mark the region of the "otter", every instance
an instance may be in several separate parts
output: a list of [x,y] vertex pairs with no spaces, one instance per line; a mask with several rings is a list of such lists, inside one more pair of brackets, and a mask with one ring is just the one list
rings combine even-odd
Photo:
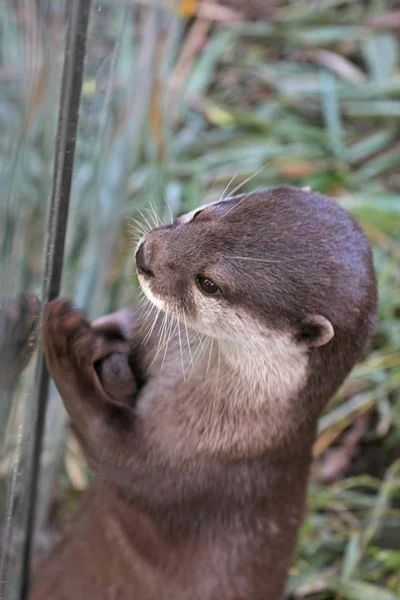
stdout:
[[285,186],[270,190],[227,197],[177,218],[172,224],[155,228],[141,237],[135,252],[137,272],[146,300],[133,308],[123,310],[90,324],[67,300],[57,299],[45,307],[42,329],[46,361],[88,461],[97,478],[61,542],[35,569],[30,599],[179,600],[281,600],[306,506],[307,483],[318,416],[356,363],[375,329],[377,296],[371,249],[358,224],[340,205],[317,193]]

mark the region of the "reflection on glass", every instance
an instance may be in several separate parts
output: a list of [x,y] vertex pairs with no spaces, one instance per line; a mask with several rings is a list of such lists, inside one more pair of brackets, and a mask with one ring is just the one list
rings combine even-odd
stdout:
[[[176,142],[171,135],[178,122],[185,90],[190,87],[188,64],[184,58],[177,64],[178,46],[185,31],[185,17],[178,9],[181,3],[120,1],[92,3],[65,256],[62,294],[71,297],[91,318],[135,301],[136,293],[132,255],[133,244],[128,217],[141,218],[145,227],[159,219],[168,220],[181,203],[180,152],[193,142],[193,131],[184,131]],[[27,469],[32,443],[35,356],[39,304],[34,294],[40,295],[48,204],[52,185],[56,131],[66,28],[66,2],[60,0],[7,0],[0,5],[1,48],[0,57],[0,177],[2,193],[0,206],[0,597],[9,600],[19,597],[21,551],[27,504]],[[51,389],[46,426],[38,502],[35,552],[48,550],[49,536],[43,532],[63,462],[67,419],[55,390]],[[68,439],[64,473],[77,489],[87,484],[87,471],[81,467],[74,442]],[[153,205],[150,213],[139,214],[151,201]],[[200,197],[194,193],[194,202],[198,203]]]
[[47,201],[50,194],[55,142],[55,136],[65,25],[65,1],[3,0],[0,5],[0,182],[2,192],[0,199],[0,597],[9,600],[19,597],[21,550],[27,503],[26,490],[28,457],[31,450],[34,388],[34,362],[31,358],[36,346],[39,303],[35,296],[41,288],[43,246]]

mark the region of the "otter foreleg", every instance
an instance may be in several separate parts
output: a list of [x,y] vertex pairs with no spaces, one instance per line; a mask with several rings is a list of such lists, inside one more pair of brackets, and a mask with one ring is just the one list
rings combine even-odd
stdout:
[[[135,423],[134,412],[131,406],[136,390],[135,380],[127,361],[129,350],[128,343],[122,339],[105,335],[100,327],[94,328],[87,322],[81,312],[73,308],[68,301],[56,299],[47,305],[44,312],[43,325],[43,342],[47,366],[69,414],[75,431],[89,460],[96,470],[105,465],[114,469],[127,460],[120,448],[124,448],[124,436],[131,440]],[[125,446],[129,446],[128,439]]]

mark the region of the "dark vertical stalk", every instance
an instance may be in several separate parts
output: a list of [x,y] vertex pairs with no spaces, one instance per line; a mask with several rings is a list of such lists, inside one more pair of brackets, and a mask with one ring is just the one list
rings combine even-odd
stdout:
[[[45,247],[45,266],[42,295],[43,305],[56,297],[59,293],[61,281],[68,214],[79,113],[91,0],[68,0],[67,4],[68,8],[67,27],[61,90],[53,180],[48,222],[47,237]],[[49,384],[49,377],[44,360],[43,352],[40,348],[37,365],[36,392],[36,403],[37,409],[34,427],[32,457],[30,465],[27,493],[28,501],[27,518],[23,551],[20,600],[27,600],[29,591],[30,567],[35,521],[36,506],[41,457]]]

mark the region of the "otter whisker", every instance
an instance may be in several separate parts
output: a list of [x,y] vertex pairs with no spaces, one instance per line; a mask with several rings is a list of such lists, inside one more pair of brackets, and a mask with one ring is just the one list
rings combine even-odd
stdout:
[[146,314],[144,321],[141,326],[141,328],[142,328],[149,315],[155,307],[154,306],[147,298],[148,297],[143,297],[143,300],[142,300],[138,310],[139,313],[141,318],[143,319],[145,313],[145,316]]
[[206,373],[206,378],[207,378],[209,371],[211,360],[212,353],[214,341],[214,337],[210,337],[211,341],[209,354],[207,366]]
[[150,369],[156,360],[162,350],[164,349],[164,356],[161,364],[161,368],[162,370],[165,358],[166,351],[170,340],[167,340],[167,342],[161,346],[159,350],[153,359],[150,365],[149,366],[148,371],[149,373]]
[[[235,204],[228,209],[218,220],[219,221],[226,217],[226,215],[230,213],[233,209],[235,209],[244,201],[250,196],[258,191],[257,187],[256,189],[252,191],[247,194],[242,198]],[[229,197],[226,199],[229,200]]]
[[138,232],[135,234],[129,233],[129,239],[131,243],[133,248],[136,248],[141,239],[147,234],[139,232]]
[[161,309],[158,309],[152,325],[145,338],[144,339],[144,344],[146,344],[149,340],[152,334],[159,317],[160,313],[161,313]]
[[217,373],[215,389],[215,393],[213,403],[215,406],[217,397],[219,387],[220,373],[220,366],[221,360],[220,362],[221,352],[221,346],[219,338],[218,339],[218,358]]
[[135,233],[138,229],[139,230],[143,232],[146,232],[146,228],[143,222],[138,219],[131,217],[130,216],[129,221],[130,221],[127,226],[130,231],[134,231]]
[[153,331],[158,319],[159,313],[161,312],[160,309],[159,309],[152,323],[149,327],[142,341],[143,346],[144,345],[147,344],[151,337]]
[[138,231],[134,232],[128,231],[128,233],[129,239],[132,244],[132,246],[136,251],[138,244],[142,238],[146,235],[147,235],[147,231]]
[[138,292],[137,297],[137,301],[138,311],[141,316],[142,316],[145,309],[148,305],[148,301],[143,292]]
[[267,165],[265,165],[262,167],[257,171],[248,177],[243,181],[236,186],[230,193],[230,195],[226,198],[228,199],[234,195],[237,192],[245,185],[255,178],[256,177],[263,171],[266,169]]
[[233,175],[233,176],[228,183],[224,189],[220,196],[219,201],[221,201],[225,200],[225,195],[227,192],[228,196],[230,195],[228,191],[230,186],[234,181],[237,175],[237,173]]
[[[183,349],[184,351],[188,350],[190,346],[192,341],[193,341],[190,337],[190,333],[187,335],[185,335],[185,339],[183,339]],[[180,317],[180,321],[183,322],[183,317]],[[187,328],[184,329],[187,331]],[[184,322],[183,324],[185,325]]]
[[148,228],[146,233],[147,233],[153,229],[153,227],[152,225],[140,209],[137,209],[140,215]]
[[153,210],[148,207],[146,207],[142,210],[146,211],[147,214],[148,212],[148,218],[151,225],[151,229],[156,228],[159,226],[158,217],[156,219],[153,213]]
[[163,342],[164,335],[164,331],[166,324],[167,320],[167,316],[168,315],[164,314],[160,328],[159,333],[159,339],[157,347],[157,355],[161,346]]
[[143,236],[142,235],[139,235],[135,236],[131,236],[131,240],[130,240],[132,244],[131,246],[135,252],[138,245],[140,240]]
[[193,366],[193,359],[189,337],[185,313],[183,313],[183,317],[185,330],[186,334],[188,349],[190,357],[190,362]]
[[189,379],[191,377],[195,370],[195,368],[201,357],[204,351],[204,343],[203,343],[205,336],[199,333],[195,341],[197,344],[196,348],[193,354],[193,361],[192,370]]
[[182,342],[181,335],[180,324],[178,314],[177,315],[178,329],[178,333],[180,352],[181,358],[182,372],[184,381],[186,381],[185,376],[184,360],[183,353]]
[[195,364],[198,351],[198,347],[197,345],[192,353],[192,347],[198,339],[200,335],[199,333],[195,332],[194,331],[195,335],[193,339],[190,338],[190,334],[189,333],[188,346],[190,348],[190,352],[191,360],[189,364],[186,369],[186,373],[190,372],[189,380],[192,375],[194,371]]
[[142,287],[139,287],[138,294],[142,294],[143,296],[143,301],[140,303],[139,310],[143,311],[143,308],[146,307],[150,306],[154,306],[150,301],[147,296],[146,296]]
[[128,227],[128,233],[131,238],[139,240],[141,236],[145,235],[146,233],[144,229],[139,231],[138,228],[134,229],[130,227]]
[[170,322],[172,318],[167,314],[165,314],[163,322],[160,331],[160,337],[159,344],[157,350],[157,356],[159,353],[164,347],[168,342],[168,338],[170,333],[171,325],[170,327]]
[[150,216],[152,223],[152,229],[158,228],[161,224],[161,222],[157,219],[155,219],[150,213],[149,217]]
[[139,330],[140,333],[148,322],[153,313],[153,311],[156,311],[157,309],[156,307],[149,302],[150,306],[150,307],[147,313],[146,314],[142,324]]
[[[169,316],[166,312],[165,314],[165,317],[163,321],[163,325],[161,329],[162,344],[163,343],[164,343],[166,339],[167,335],[167,329],[169,321]],[[165,323],[165,327],[164,325]]]
[[167,316],[165,313],[163,319],[160,329],[159,341],[155,355],[148,368],[147,373],[148,373],[158,357],[160,352],[163,347],[164,339],[163,341],[164,334],[163,336],[163,331],[166,325],[167,320]]
[[135,230],[132,228],[128,228],[128,232],[131,238],[137,239],[138,240],[144,235],[146,235],[147,231],[143,228],[139,230],[139,228],[136,228]]
[[199,333],[197,336],[196,341],[197,346],[196,350],[196,354],[195,359],[198,361],[202,352],[205,350],[204,340],[206,336],[203,334]]
[[[171,316],[171,321],[170,328],[168,332],[169,337],[168,338],[166,342],[165,347],[161,368],[163,368],[163,367],[168,349],[169,344],[171,340],[175,337],[177,328],[177,323],[176,318],[174,322],[174,318],[175,317]],[[173,330],[173,326],[175,322],[175,327]]]
[[152,200],[150,203],[150,209],[153,216],[153,220],[155,224],[155,227],[157,227],[163,224],[162,221],[162,220],[157,211],[157,208],[154,202]]
[[174,316],[173,315],[169,315],[169,320],[168,327],[166,331],[166,344],[168,344],[171,337],[173,326],[175,322],[174,320]]
[[[148,296],[144,295],[143,300],[139,308],[139,309],[142,314],[145,310],[146,309],[152,309],[156,307],[150,301],[147,297]],[[142,289],[141,291],[143,291]]]
[[200,344],[202,351],[204,348],[204,340],[206,336],[203,334],[199,333],[196,340],[198,344],[199,346]]
[[143,237],[144,234],[139,234],[141,235],[131,236],[130,239],[130,246],[135,254],[138,247],[140,241]]
[[[151,311],[147,313],[146,317],[142,324],[140,328],[139,333],[143,330],[146,325],[150,327],[149,320],[152,316],[153,312],[151,309]],[[146,343],[146,334],[144,334],[143,338],[142,343]]]
[[[129,230],[134,232],[135,233],[138,231],[143,234],[146,234],[149,230],[146,228],[144,223],[138,219],[136,219],[133,217],[128,217],[128,224],[128,228]],[[129,222],[130,221],[132,221],[132,223]]]

